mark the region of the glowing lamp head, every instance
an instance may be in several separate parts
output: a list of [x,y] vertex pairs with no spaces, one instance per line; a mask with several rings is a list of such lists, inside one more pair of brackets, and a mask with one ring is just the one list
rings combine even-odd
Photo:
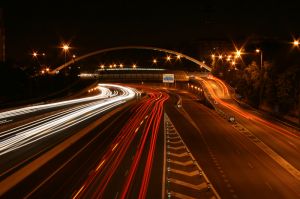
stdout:
[[236,57],[241,57],[241,50],[237,50],[236,53]]
[[300,43],[299,44],[299,40],[294,40],[293,45],[296,47],[298,47]]
[[70,47],[66,44],[65,43],[62,47],[62,48],[64,51],[68,51]]

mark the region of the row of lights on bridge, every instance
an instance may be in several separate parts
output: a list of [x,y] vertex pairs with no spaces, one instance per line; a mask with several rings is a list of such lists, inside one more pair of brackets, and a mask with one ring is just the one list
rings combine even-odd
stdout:
[[[100,64],[102,65],[99,65],[99,68],[103,69],[107,68],[111,68],[109,69],[120,67],[118,68],[122,68],[125,66],[122,64],[111,64],[107,66],[104,65],[104,64]],[[165,60],[169,62],[173,59],[174,59],[174,57],[172,57],[169,55],[167,56],[166,56]],[[158,60],[156,59],[154,59],[152,60],[153,64],[157,64],[158,62]],[[175,57],[175,59],[179,60],[182,58],[180,57],[182,56],[178,55]],[[138,66],[135,64],[134,64],[130,67],[135,68]]]

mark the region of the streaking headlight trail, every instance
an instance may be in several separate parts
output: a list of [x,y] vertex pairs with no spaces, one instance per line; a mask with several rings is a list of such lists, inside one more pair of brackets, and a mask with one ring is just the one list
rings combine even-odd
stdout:
[[[101,98],[105,96],[109,95],[110,98],[103,99],[70,109],[50,116],[6,131],[0,133],[0,156],[20,148],[42,139],[51,135],[61,132],[66,129],[71,127],[92,117],[103,112],[113,108],[129,100],[134,98],[136,94],[135,90],[130,88],[118,85],[108,84],[99,84],[99,88],[102,89],[104,94],[100,94]],[[114,89],[116,94],[111,94],[110,89]]]

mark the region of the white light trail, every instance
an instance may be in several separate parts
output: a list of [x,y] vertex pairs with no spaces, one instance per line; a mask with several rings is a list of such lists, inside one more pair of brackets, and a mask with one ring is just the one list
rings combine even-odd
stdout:
[[77,104],[79,103],[92,101],[102,99],[113,96],[111,92],[108,88],[102,87],[99,86],[98,88],[100,92],[100,94],[90,97],[82,98],[73,100],[69,100],[53,103],[46,104],[40,105],[31,106],[17,109],[13,110],[7,111],[0,113],[0,119],[17,116],[38,111],[45,110],[43,109],[55,108],[68,105]]
[[[99,84],[99,88],[108,88],[103,95],[107,96],[108,94],[112,97],[101,100],[69,109],[35,121],[22,126],[11,129],[4,132],[0,132],[0,156],[10,152],[45,138],[49,136],[63,131],[71,127],[89,119],[94,116],[104,112],[117,106],[135,97],[136,91],[133,89],[122,86],[110,84]],[[110,88],[115,90],[113,94],[107,91],[109,87]]]

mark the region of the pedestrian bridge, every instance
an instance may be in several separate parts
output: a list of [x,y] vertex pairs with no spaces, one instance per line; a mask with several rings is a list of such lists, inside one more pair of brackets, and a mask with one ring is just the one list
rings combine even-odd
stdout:
[[78,57],[60,66],[59,66],[51,71],[52,74],[56,74],[57,73],[62,69],[71,65],[78,61],[83,60],[90,57],[104,53],[113,51],[131,49],[136,49],[147,50],[158,51],[176,55],[186,59],[196,64],[201,68],[203,68],[207,70],[207,72],[210,72],[211,71],[211,67],[210,67],[204,63],[192,57],[182,53],[175,51],[167,49],[154,47],[144,46],[120,46],[122,47],[118,47],[108,48],[100,50],[94,51]]

